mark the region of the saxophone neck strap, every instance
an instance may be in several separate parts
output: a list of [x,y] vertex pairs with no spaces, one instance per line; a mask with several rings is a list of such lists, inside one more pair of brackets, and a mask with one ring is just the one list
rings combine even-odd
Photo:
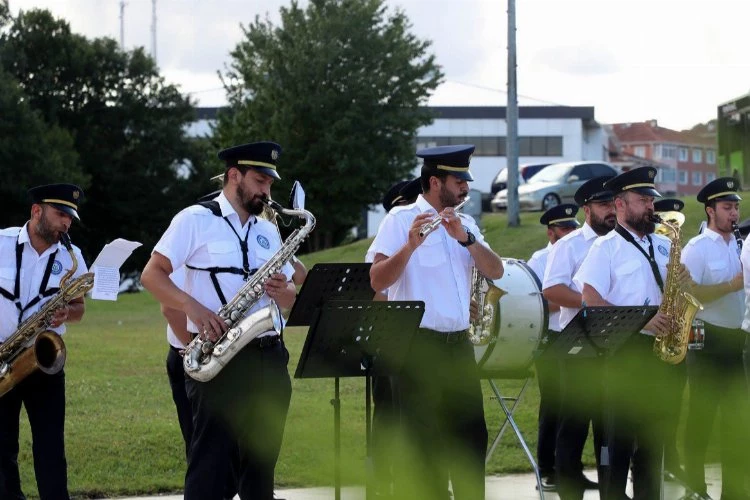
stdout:
[[214,216],[221,217],[227,224],[238,239],[241,249],[243,264],[241,272],[245,281],[248,279],[251,274],[251,270],[249,267],[248,251],[249,251],[248,243],[249,233],[254,221],[251,220],[243,240],[240,236],[237,231],[228,219],[228,218],[222,215],[219,203],[215,200],[210,200],[208,201],[200,202],[198,204],[210,210]]
[[651,268],[654,277],[662,293],[664,292],[664,285],[662,277],[655,260],[654,246],[650,235],[646,235],[649,242],[649,252],[647,253],[644,249],[635,239],[631,233],[624,228],[618,223],[615,227],[615,231],[627,241],[634,245],[647,260]]
[[242,269],[234,267],[216,267],[200,268],[186,264],[187,269],[209,272],[212,284],[222,305],[226,305],[227,303],[226,298],[221,289],[217,276],[219,274],[225,273],[242,275],[246,281],[248,277],[254,275],[258,269],[256,268],[246,271]]

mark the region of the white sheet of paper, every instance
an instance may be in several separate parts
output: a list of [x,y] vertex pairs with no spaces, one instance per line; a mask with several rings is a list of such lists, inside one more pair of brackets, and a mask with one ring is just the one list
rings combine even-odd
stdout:
[[94,274],[94,286],[91,292],[91,299],[116,301],[119,289],[119,281],[120,277],[119,270],[121,266],[134,250],[142,245],[141,243],[118,238],[105,246],[92,264],[91,269]]

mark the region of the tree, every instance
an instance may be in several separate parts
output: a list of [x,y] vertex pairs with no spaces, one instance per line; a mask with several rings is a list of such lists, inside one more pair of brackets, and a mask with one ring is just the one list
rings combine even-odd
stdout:
[[417,129],[432,120],[422,105],[443,76],[433,57],[426,52],[430,44],[409,33],[410,23],[402,11],[388,12],[382,0],[312,0],[304,11],[294,0],[290,7],[281,9],[281,24],[277,27],[267,18],[243,27],[244,37],[231,53],[231,63],[222,75],[230,107],[220,114],[215,131],[216,144],[224,146],[269,139],[276,141],[283,147],[278,169],[283,179],[273,191],[286,193],[296,178],[302,182],[307,194],[307,206],[317,217],[317,227],[311,239],[311,249],[320,249],[340,243],[362,219],[363,209],[380,201],[382,193],[393,183],[408,176],[415,166],[414,143]]
[[[25,102],[51,127],[65,130],[71,135],[81,169],[89,179],[81,215],[84,222],[76,231],[76,243],[82,246],[87,259],[93,258],[103,244],[119,236],[143,242],[146,249],[151,248],[177,211],[193,201],[209,183],[196,178],[198,172],[203,173],[211,163],[205,161],[204,146],[188,139],[183,130],[194,118],[193,104],[160,76],[153,60],[140,48],[128,52],[122,51],[114,40],[106,38],[90,40],[71,32],[68,22],[54,18],[48,11],[33,10],[19,14],[0,34],[0,63],[17,81]],[[148,251],[136,253],[126,264],[129,269],[140,269],[148,257]]]
[[3,181],[0,185],[0,197],[3,201],[2,222],[1,227],[22,225],[29,217],[29,198],[26,192],[29,186],[55,182],[64,179],[85,187],[89,184],[89,177],[83,173],[77,162],[78,156],[74,148],[72,137],[67,131],[57,126],[46,124],[38,112],[32,109],[24,99],[17,82],[0,68],[0,171]]

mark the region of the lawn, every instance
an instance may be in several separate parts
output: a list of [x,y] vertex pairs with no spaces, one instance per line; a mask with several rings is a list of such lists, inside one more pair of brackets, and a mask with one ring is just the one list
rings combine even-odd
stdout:
[[[66,445],[71,493],[79,497],[112,496],[179,491],[182,487],[184,471],[184,450],[164,366],[166,354],[165,323],[153,298],[145,293],[120,295],[117,302],[87,300],[87,311],[83,322],[71,326],[65,339],[68,348]],[[333,477],[333,380],[293,380],[293,393],[283,446],[277,470],[277,484],[284,486],[332,485]],[[362,379],[341,379],[343,483],[363,483],[365,449],[364,386]],[[533,251],[546,245],[545,228],[538,223],[539,213],[523,213],[521,228],[508,228],[505,214],[485,214],[483,221],[485,238],[501,256],[527,259]],[[488,474],[530,470],[530,466],[510,429],[487,466]],[[536,382],[532,379],[518,408],[516,418],[530,448],[535,451],[538,396]],[[371,240],[367,240],[301,257],[308,267],[320,262],[361,262]],[[31,440],[26,418],[23,414],[20,461],[24,487],[29,497],[36,497],[31,451]],[[306,333],[306,328],[289,328],[284,335],[291,355],[289,370],[294,373]],[[500,409],[489,388],[485,386],[485,408],[492,438],[502,422]],[[694,235],[703,216],[702,205],[687,199],[685,237]],[[512,395],[520,388],[521,381],[498,381],[504,395]],[[593,463],[589,447],[586,462]]]

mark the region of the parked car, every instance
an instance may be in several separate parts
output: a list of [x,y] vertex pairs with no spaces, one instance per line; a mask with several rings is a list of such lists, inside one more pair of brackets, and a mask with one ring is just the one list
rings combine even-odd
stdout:
[[[591,178],[606,175],[617,175],[619,172],[617,168],[607,162],[586,161],[588,162],[572,162],[553,164],[548,166],[529,179],[527,183],[519,186],[518,191],[519,205],[521,210],[541,210],[545,211],[561,203],[575,203],[574,194],[583,183]],[[503,210],[507,207],[507,188],[497,192],[491,203],[492,211]]]
[[[519,185],[527,183],[529,179],[541,170],[551,164],[548,163],[540,163],[538,164],[526,164],[519,166]],[[507,188],[507,176],[508,172],[507,167],[503,167],[496,176],[491,185],[491,194],[493,198],[498,191],[499,191]]]

